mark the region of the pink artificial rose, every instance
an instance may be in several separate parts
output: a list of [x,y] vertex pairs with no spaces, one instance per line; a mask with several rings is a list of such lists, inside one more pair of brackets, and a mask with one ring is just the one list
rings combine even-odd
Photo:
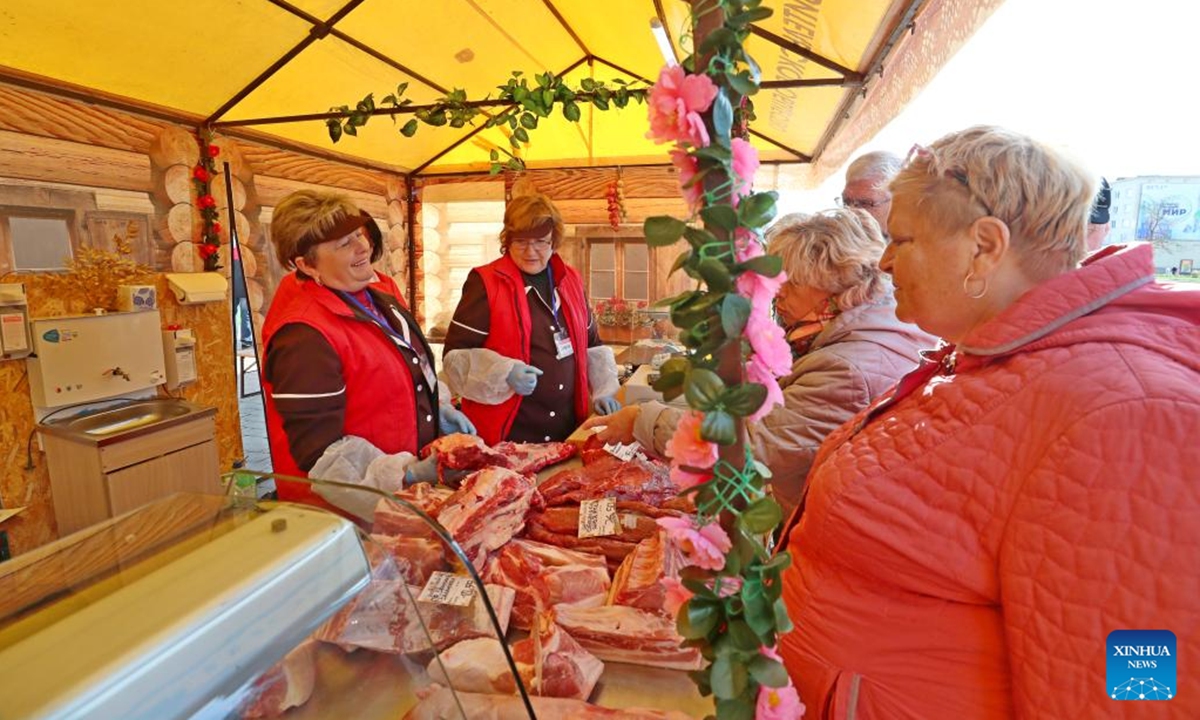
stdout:
[[[745,272],[737,278],[737,286],[739,293],[751,301],[751,305],[764,313],[768,312],[772,302],[787,279],[786,273],[782,271],[774,277],[767,277],[754,272]],[[765,255],[765,251],[757,236],[746,233],[739,229],[735,243],[735,260],[742,262]]]
[[681,148],[677,147],[669,152],[672,162],[678,171],[682,194],[688,205],[689,211],[694,214],[702,207],[704,192],[702,181],[689,185],[690,181],[694,178],[698,170],[698,164],[696,158]]
[[735,207],[738,200],[750,194],[754,176],[760,166],[757,150],[746,140],[739,138],[735,138],[731,140],[732,168],[736,178],[734,186],[734,203]]
[[772,688],[760,685],[755,716],[756,720],[797,720],[803,716],[806,710],[793,684],[789,681],[788,685],[782,688]]
[[760,383],[767,388],[767,395],[763,405],[747,418],[751,421],[757,422],[770,413],[777,406],[784,405],[784,397],[781,389],[775,377],[762,361],[755,354],[747,365],[747,375],[750,382]]
[[700,432],[703,416],[695,411],[689,411],[680,418],[674,434],[664,450],[674,461],[673,465],[680,465],[700,469],[712,467],[718,458],[717,444],[701,439]]
[[715,571],[723,569],[725,562],[725,555],[732,547],[731,541],[723,528],[717,522],[711,522],[702,527],[696,527],[694,516],[666,517],[657,519],[656,523],[667,532],[668,537],[684,554],[688,564]]
[[693,595],[682,583],[677,577],[663,577],[660,581],[665,590],[665,596],[663,602],[663,608],[672,616],[678,615],[680,609]]
[[681,66],[663,67],[658,81],[649,91],[648,110],[650,130],[645,136],[658,143],[673,142],[687,143],[699,147],[707,146],[710,141],[701,113],[708,110],[717,94],[717,89],[708,75],[687,75]]
[[678,466],[672,466],[669,475],[671,481],[681,490],[685,490],[700,484],[707,482],[712,479],[712,474],[700,474],[687,471]]
[[784,331],[770,316],[765,310],[756,305],[753,307],[745,328],[744,335],[749,341],[757,360],[772,374],[778,377],[785,375],[791,370],[792,362],[791,349],[786,340]]

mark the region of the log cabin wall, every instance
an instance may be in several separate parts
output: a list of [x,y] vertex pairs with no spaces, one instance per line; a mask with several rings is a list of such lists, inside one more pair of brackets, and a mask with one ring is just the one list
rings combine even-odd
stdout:
[[[215,407],[220,465],[225,470],[243,456],[229,301],[184,307],[176,302],[162,273],[199,271],[202,265],[194,243],[200,218],[192,206],[196,194],[190,178],[200,150],[190,128],[0,84],[0,212],[45,212],[68,218],[73,247],[113,247],[117,239],[130,242],[133,258],[155,270],[162,322],[192,328],[197,333],[197,382],[181,390],[184,398],[201,405]],[[407,288],[407,194],[402,176],[366,170],[219,136],[218,168],[228,161],[232,175],[234,220],[247,278],[248,299],[258,332],[281,272],[269,244],[269,219],[276,203],[294,189],[309,187],[343,192],[372,215],[383,228],[387,250],[378,268],[394,275],[402,288]],[[26,444],[34,425],[25,361],[0,361],[0,454],[0,499],[5,507],[28,508],[4,524],[14,554],[28,551],[58,537],[45,458],[33,444],[34,469],[26,469]],[[31,317],[43,317],[88,312],[81,292],[52,290],[43,273],[13,273],[10,247],[0,247],[0,282],[25,282]],[[229,274],[229,217],[224,177],[211,186],[221,212],[223,274]]]

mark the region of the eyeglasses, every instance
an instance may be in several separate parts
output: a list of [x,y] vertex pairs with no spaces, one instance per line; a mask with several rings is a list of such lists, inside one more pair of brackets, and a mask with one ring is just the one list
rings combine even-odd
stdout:
[[848,198],[844,196],[835,196],[835,204],[839,207],[866,210],[868,211],[875,208],[891,202],[891,196],[884,199],[876,200],[870,200],[855,198]]
[[534,238],[536,239],[513,239],[510,244],[521,249],[531,248],[538,251],[545,251],[551,247],[552,241],[547,239]]
[[[996,217],[989,204],[974,190],[969,181],[969,177],[965,169],[946,169],[941,173],[946,177],[952,178],[963,186],[967,191],[971,198],[978,202],[985,211],[987,216]],[[936,165],[938,159],[932,150],[919,144],[914,144],[911,149],[905,161],[906,165],[915,158],[925,159],[932,165]]]

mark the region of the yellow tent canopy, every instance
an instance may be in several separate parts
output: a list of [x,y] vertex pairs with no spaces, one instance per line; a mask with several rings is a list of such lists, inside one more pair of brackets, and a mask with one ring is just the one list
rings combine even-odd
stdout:
[[[405,119],[374,118],[357,136],[332,144],[323,121],[296,117],[318,115],[373,93],[378,99],[404,81],[413,104],[433,103],[452,88],[464,88],[469,99],[484,99],[514,71],[563,74],[576,86],[583,78],[653,82],[665,60],[650,26],[653,20],[665,28],[673,53],[682,58],[690,48],[687,2],[676,0],[211,0],[197,3],[127,0],[115,4],[61,0],[0,0],[0,80],[184,123],[213,126],[223,133],[391,171],[419,175],[486,170],[490,148],[510,146],[501,128],[422,126],[412,139],[398,134]],[[850,149],[839,138],[866,139],[890,119],[1002,0],[956,3],[939,0],[780,0],[769,3],[776,13],[756,27],[747,49],[762,67],[764,89],[756,96],[751,135],[765,163],[809,163],[838,147],[830,161],[840,161]],[[567,122],[557,112],[540,126],[522,157],[530,168],[663,164],[666,150],[646,139],[645,105],[632,104],[623,110],[584,109],[580,123]],[[922,33],[922,42],[911,42],[914,28]]]

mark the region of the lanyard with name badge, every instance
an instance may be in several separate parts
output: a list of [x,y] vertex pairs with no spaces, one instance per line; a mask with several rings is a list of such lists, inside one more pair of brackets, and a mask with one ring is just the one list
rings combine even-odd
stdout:
[[395,313],[403,334],[399,333],[386,322],[381,313],[374,312],[366,307],[353,296],[341,291],[337,291],[340,296],[364,313],[397,344],[412,352],[431,390],[436,390],[436,378],[423,353],[415,347],[411,340],[408,324],[400,313]]
[[559,318],[559,298],[555,287],[552,266],[547,263],[547,270],[550,287],[551,300],[550,304],[555,323],[558,329],[554,333],[554,340],[556,348],[556,359],[562,360],[573,355],[574,351],[565,325]]

